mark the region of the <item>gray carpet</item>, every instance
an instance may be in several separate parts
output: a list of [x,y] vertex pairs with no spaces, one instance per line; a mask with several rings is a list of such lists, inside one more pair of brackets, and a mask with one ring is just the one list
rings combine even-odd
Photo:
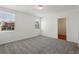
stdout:
[[63,40],[56,39],[42,36],[36,36],[38,37],[29,38],[31,39],[26,39],[14,42],[6,44],[0,46],[0,54],[78,54],[79,52],[79,48],[75,46],[77,45],[76,44],[71,42],[67,42]]

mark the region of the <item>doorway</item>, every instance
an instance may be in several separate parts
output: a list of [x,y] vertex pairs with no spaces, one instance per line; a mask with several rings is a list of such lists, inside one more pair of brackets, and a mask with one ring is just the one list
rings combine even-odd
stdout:
[[64,17],[62,18],[58,18],[58,39],[66,40],[66,36],[67,38],[66,33],[66,18]]

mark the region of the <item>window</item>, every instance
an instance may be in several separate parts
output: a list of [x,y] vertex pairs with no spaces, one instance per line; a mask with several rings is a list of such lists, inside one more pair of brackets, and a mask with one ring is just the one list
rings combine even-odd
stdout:
[[40,20],[38,19],[36,19],[35,22],[35,29],[40,29],[40,23],[39,25]]
[[3,11],[0,11],[0,31],[11,31],[15,29],[15,14]]

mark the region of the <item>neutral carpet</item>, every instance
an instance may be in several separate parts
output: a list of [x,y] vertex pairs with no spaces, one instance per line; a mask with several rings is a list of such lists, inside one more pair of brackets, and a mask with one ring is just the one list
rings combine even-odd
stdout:
[[0,46],[0,54],[74,54],[79,53],[79,48],[75,46],[77,44],[70,42],[68,42],[66,41],[53,38],[46,37],[42,36],[36,36],[38,37],[29,38],[31,39],[26,39],[14,42],[13,42],[6,44]]

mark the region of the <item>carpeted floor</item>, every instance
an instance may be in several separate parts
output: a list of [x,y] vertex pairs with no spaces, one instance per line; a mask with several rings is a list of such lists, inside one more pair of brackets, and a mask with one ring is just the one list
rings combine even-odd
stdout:
[[0,54],[78,54],[79,52],[79,48],[75,46],[77,45],[76,44],[71,42],[67,42],[63,40],[60,40],[52,38],[41,36],[36,36],[38,37],[29,38],[31,39],[26,39],[14,42],[6,44],[0,46]]

